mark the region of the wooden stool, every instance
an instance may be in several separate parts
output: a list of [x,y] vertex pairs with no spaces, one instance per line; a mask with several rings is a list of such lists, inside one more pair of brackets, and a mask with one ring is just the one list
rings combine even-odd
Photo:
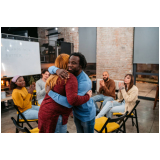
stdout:
[[157,100],[159,101],[159,83],[157,86],[155,99],[154,104],[153,110],[154,110],[156,106]]

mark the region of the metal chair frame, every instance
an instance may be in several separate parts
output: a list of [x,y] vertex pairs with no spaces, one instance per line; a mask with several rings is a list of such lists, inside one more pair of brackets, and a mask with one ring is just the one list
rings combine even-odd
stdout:
[[[29,129],[33,129],[33,127],[28,123],[31,122],[36,122],[38,125],[38,120],[32,120],[34,121],[29,120],[29,121],[25,118],[23,114],[21,113],[16,105],[14,105],[14,107],[17,111],[18,112],[17,117],[17,123],[20,124],[21,122],[22,126],[20,127],[23,127],[23,123],[27,123],[27,125],[31,128]],[[22,122],[19,121],[19,115],[25,120]],[[18,133],[18,129],[16,127],[16,133]]]
[[122,127],[120,127],[117,129],[109,133],[114,133],[114,132],[118,133],[119,132],[126,133],[126,131],[124,119],[127,115],[128,114],[128,110],[126,113],[117,118],[108,118],[103,126],[100,131],[98,131],[95,129],[93,129],[99,133],[103,133],[102,132],[105,128],[105,133],[107,133],[107,129],[106,125],[109,123],[116,122],[118,122],[119,125],[123,126],[123,130],[121,129]]
[[17,130],[23,132],[27,133],[31,133],[25,126],[24,128],[20,126],[16,120],[12,117],[11,118],[11,119],[16,127]]
[[[136,108],[140,102],[140,100],[138,100],[137,99],[136,104],[130,113],[128,114],[124,120],[124,123],[127,123],[125,122],[129,119],[127,118],[132,118],[132,126],[134,126],[135,125],[137,130],[137,133],[139,133],[139,129],[138,122],[137,112]],[[115,115],[119,117],[121,115]],[[136,122],[136,124],[134,121],[135,118]],[[122,126],[121,124],[120,129]],[[134,113],[133,114],[133,115],[130,114]]]

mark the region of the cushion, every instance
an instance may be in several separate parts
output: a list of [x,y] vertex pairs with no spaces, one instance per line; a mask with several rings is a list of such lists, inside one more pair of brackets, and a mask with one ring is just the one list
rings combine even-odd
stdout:
[[[107,120],[109,118],[103,117],[95,119],[95,124],[94,129],[98,131],[99,132],[100,131]],[[120,125],[114,122],[110,122],[112,123],[109,123],[106,125],[107,129],[107,133],[111,132],[119,128],[120,126]],[[104,133],[105,133],[105,129],[101,132]]]
[[32,133],[39,133],[39,131],[38,127],[36,128],[35,128],[29,131]]

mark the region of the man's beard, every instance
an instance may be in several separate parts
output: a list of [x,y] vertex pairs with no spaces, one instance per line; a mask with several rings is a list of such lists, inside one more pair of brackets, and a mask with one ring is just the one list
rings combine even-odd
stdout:
[[105,80],[104,78],[102,79],[106,82],[108,80],[108,76]]

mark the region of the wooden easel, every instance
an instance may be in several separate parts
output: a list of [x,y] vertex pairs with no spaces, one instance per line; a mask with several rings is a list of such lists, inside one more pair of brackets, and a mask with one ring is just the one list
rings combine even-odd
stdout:
[[154,104],[153,111],[155,109],[157,101],[159,101],[159,83],[157,86],[155,99]]

